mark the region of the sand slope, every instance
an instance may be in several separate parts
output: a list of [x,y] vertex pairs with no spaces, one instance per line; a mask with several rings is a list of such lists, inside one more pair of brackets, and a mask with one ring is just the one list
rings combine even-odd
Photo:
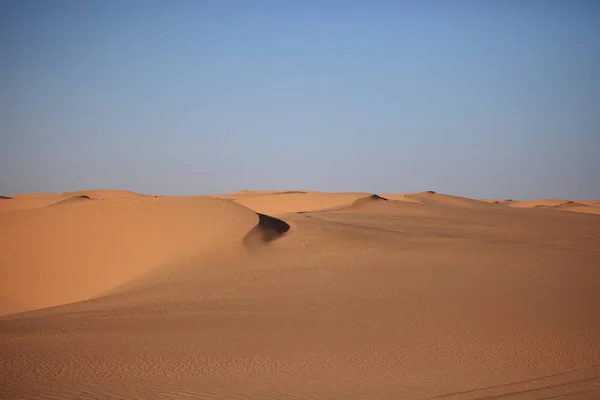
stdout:
[[[512,207],[435,193],[410,194],[408,199],[366,194],[272,193],[232,194],[230,199],[129,197],[115,200],[90,199],[0,215],[3,274],[13,274],[11,284],[3,284],[1,295],[26,297],[32,305],[92,295],[93,299],[0,318],[0,398],[50,398],[397,399],[504,399],[597,398],[600,385],[600,291],[600,216],[561,211],[552,207]],[[28,254],[35,248],[41,255],[22,254],[15,249],[25,244]],[[268,209],[284,216],[275,219],[262,213]],[[45,273],[43,285],[31,278]],[[15,284],[21,289],[8,293]],[[238,203],[254,206],[254,211]]]
[[568,201],[563,199],[536,199],[532,200],[516,201],[509,205],[512,207],[520,208],[524,208],[541,207],[539,206],[548,207],[552,207],[557,206],[564,203]]
[[103,200],[91,200],[86,197],[77,196],[54,203],[47,207],[0,214],[0,265],[3,278],[0,282],[0,293],[35,308],[44,307],[86,299],[160,265],[185,261],[191,257],[211,251],[220,253],[232,250],[231,242],[241,242],[240,237],[258,223],[258,217],[254,212],[228,201],[207,198],[147,197],[126,197]]
[[83,191],[67,192],[57,194],[43,193],[17,194],[9,196],[2,196],[1,200],[7,201],[0,201],[0,213],[5,212],[22,210],[46,207],[46,206],[67,201],[71,199],[75,200],[88,199],[113,199],[138,196],[145,196],[140,194],[128,191],[120,190],[81,190]]
[[230,198],[236,202],[258,212],[273,215],[279,215],[294,212],[304,212],[342,206],[350,204],[358,199],[371,196],[371,193],[336,193],[293,191],[269,192],[264,191],[258,192],[243,191],[232,194]]
[[40,195],[22,196],[15,195],[6,197],[0,201],[0,213],[43,207],[64,199],[52,194],[41,194]]
[[17,313],[21,312],[26,311],[31,308],[26,306],[22,303],[8,297],[0,295],[0,315],[5,315]]
[[418,201],[423,204],[437,206],[444,206],[474,208],[489,208],[495,205],[489,203],[464,197],[438,193],[431,191],[413,194],[406,197]]
[[556,199],[539,199],[537,200],[518,201],[510,204],[511,207],[524,208],[545,208],[557,210],[593,214],[600,214],[600,202],[596,201],[575,201]]

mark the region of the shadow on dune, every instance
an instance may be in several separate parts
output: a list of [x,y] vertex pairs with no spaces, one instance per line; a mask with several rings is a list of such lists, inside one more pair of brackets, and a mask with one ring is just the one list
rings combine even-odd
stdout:
[[9,200],[13,198],[6,196],[0,196],[0,200]]
[[[376,194],[374,194],[369,197],[368,198],[368,199],[373,200],[381,200],[388,201],[390,200],[386,198]],[[356,201],[360,201],[362,199],[360,199]]]
[[282,236],[284,234],[289,231],[290,225],[284,221],[261,213],[257,213],[259,220],[258,224],[250,231],[246,235],[244,238],[244,245],[248,248],[254,248],[259,245],[271,242]]

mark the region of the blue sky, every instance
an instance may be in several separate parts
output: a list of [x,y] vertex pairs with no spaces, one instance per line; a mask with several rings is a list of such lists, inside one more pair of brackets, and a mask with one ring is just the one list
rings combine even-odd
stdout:
[[227,192],[239,189],[305,189],[335,191],[399,192],[429,190],[473,197],[537,198],[541,197],[600,198],[600,2],[563,0],[415,1],[50,1],[4,0],[0,2],[0,192],[5,195],[21,192],[53,192],[100,188],[125,189],[154,194],[197,194]]

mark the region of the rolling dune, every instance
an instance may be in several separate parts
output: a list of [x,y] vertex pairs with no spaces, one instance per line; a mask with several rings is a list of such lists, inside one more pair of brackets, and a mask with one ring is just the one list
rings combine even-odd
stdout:
[[211,197],[158,197],[137,195],[95,199],[89,192],[66,195],[58,205],[0,214],[2,280],[0,294],[37,310],[0,317],[0,398],[58,398],[397,399],[597,399],[600,386],[600,269],[600,215],[560,211],[564,208],[595,206],[558,203],[559,207],[509,206],[436,193],[394,194],[245,191]]
[[407,193],[399,194],[395,193],[397,194],[384,194],[381,196],[389,200],[403,201],[408,202],[422,204],[420,201],[411,197],[414,193]]
[[56,195],[38,195],[24,196],[15,195],[7,197],[0,202],[0,213],[22,210],[38,208],[44,207],[61,200],[63,200]]
[[575,201],[555,199],[541,199],[539,200],[518,201],[510,204],[511,207],[524,208],[547,208],[556,210],[594,214],[600,214],[600,203],[596,201]]
[[58,197],[64,198],[68,198],[79,197],[84,196],[93,199],[112,199],[129,197],[142,196],[146,196],[134,192],[123,190],[79,190],[81,191],[66,192],[59,194]]
[[468,198],[451,195],[437,193],[432,191],[428,191],[406,196],[412,199],[416,200],[426,205],[441,206],[463,207],[470,208],[468,207],[486,208],[493,207],[496,205],[485,202]]
[[42,193],[20,194],[13,195],[9,197],[3,195],[1,199],[10,200],[5,202],[0,202],[0,213],[3,212],[23,210],[46,207],[47,206],[73,200],[92,199],[103,200],[139,196],[145,196],[133,192],[121,190],[81,190],[83,191],[66,192],[58,194]]
[[568,201],[558,205],[553,207],[553,208],[565,211],[578,212],[594,214],[600,214],[600,207],[582,203],[580,202]]
[[512,207],[519,208],[529,208],[542,206],[545,207],[553,207],[564,203],[568,201],[563,199],[536,199],[534,200],[516,201],[509,205]]
[[70,204],[89,201],[90,200],[92,200],[89,196],[85,195],[76,195],[76,196],[65,198],[64,200],[60,200],[56,202],[49,205],[48,204],[49,207],[54,206],[61,205]]
[[304,212],[341,206],[350,204],[356,200],[373,195],[369,193],[333,193],[311,192],[285,191],[283,192],[263,192],[257,195],[254,192],[250,195],[247,194],[239,195],[234,194],[233,200],[238,203],[254,210],[257,212],[274,215],[279,215],[294,212]]
[[0,214],[0,264],[3,278],[0,284],[0,293],[35,308],[46,307],[86,299],[160,265],[184,261],[190,257],[211,251],[220,252],[232,251],[235,240],[256,225],[258,216],[252,211],[227,201],[208,198],[146,197],[124,197],[105,200],[90,200],[86,197],[76,196],[44,207],[17,212]]

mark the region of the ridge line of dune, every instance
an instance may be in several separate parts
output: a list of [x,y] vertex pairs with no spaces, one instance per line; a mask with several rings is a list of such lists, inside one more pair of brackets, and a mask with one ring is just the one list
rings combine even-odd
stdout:
[[318,213],[332,211],[338,211],[350,208],[351,207],[362,204],[366,202],[375,201],[391,201],[377,194],[371,194],[354,200],[348,203],[336,206],[329,207],[315,210],[308,211],[298,212],[298,214],[312,213]]

